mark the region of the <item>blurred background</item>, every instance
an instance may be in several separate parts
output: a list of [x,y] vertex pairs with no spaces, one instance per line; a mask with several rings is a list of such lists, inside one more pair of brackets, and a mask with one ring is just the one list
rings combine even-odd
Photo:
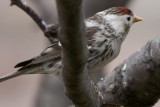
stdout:
[[[48,46],[48,41],[43,35],[43,34],[37,26],[28,15],[20,9],[15,6],[10,7],[10,0],[0,0],[0,61],[0,77],[10,72],[15,71],[14,66],[17,63],[31,58],[38,55],[44,48]],[[52,78],[48,76],[36,75],[28,75],[26,76],[22,76],[0,83],[0,107],[66,107],[72,103],[65,97],[63,83],[55,77],[56,78]],[[140,49],[148,40],[152,39],[160,34],[160,21],[159,23],[160,15],[160,5],[159,7],[160,1],[158,0],[99,0],[85,0],[85,10],[86,18],[94,14],[99,11],[104,10],[110,7],[115,6],[124,6],[128,7],[132,10],[139,16],[143,17],[145,21],[133,25],[126,40],[125,41],[122,46],[122,49],[118,58],[111,63],[106,67],[107,71],[112,71],[113,68],[120,63],[129,56]],[[56,7],[54,0],[26,0],[27,3],[34,9],[49,23],[57,23]],[[94,81],[98,81],[103,74],[96,77],[93,74],[93,78],[97,78]],[[153,107],[159,107],[160,105],[158,103]]]

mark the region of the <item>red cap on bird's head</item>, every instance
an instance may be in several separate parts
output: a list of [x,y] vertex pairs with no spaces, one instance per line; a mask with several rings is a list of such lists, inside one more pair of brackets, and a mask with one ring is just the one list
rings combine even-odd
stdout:
[[122,15],[126,15],[124,14],[129,15],[133,15],[133,12],[129,9],[125,7],[111,7],[113,8],[109,8],[106,12],[106,14],[111,14]]
[[131,10],[125,7],[116,7],[118,11],[119,10],[121,12],[125,14],[132,15],[133,13]]

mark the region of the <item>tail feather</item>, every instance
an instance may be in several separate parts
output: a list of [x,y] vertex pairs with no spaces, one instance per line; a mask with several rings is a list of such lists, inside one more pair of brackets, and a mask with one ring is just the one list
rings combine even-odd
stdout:
[[15,71],[15,72],[8,74],[2,77],[0,77],[0,82],[7,81],[5,80],[11,79],[18,76],[25,74],[25,72],[24,71],[18,72],[20,71]]
[[25,61],[21,62],[14,66],[14,68],[22,67],[27,65],[31,63],[33,60],[34,59],[32,59]]

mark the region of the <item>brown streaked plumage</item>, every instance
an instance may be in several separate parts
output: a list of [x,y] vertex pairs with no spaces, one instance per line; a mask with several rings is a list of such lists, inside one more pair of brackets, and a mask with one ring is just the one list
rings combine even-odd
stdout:
[[[86,19],[85,21],[87,34],[88,45],[89,55],[87,66],[89,71],[92,72],[104,67],[105,65],[111,61],[116,57],[117,57],[120,51],[121,45],[123,42],[132,24],[135,22],[141,21],[141,19],[134,16],[134,15],[131,10],[128,9],[124,7],[114,7],[107,10],[98,13],[91,17]],[[15,67],[19,67],[21,68],[17,71],[5,76],[0,78],[0,82],[20,75],[27,74],[49,74],[61,76],[62,69],[61,50],[61,46],[59,41],[57,41],[47,48],[38,56],[34,58],[27,61],[22,62],[16,65]]]

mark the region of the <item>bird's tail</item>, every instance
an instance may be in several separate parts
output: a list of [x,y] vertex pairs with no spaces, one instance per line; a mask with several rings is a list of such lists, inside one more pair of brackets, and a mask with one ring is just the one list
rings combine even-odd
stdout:
[[14,72],[1,77],[0,78],[0,82],[2,82],[13,78],[18,76],[26,74],[25,72],[27,71],[23,70],[25,71],[18,71],[20,70]]

